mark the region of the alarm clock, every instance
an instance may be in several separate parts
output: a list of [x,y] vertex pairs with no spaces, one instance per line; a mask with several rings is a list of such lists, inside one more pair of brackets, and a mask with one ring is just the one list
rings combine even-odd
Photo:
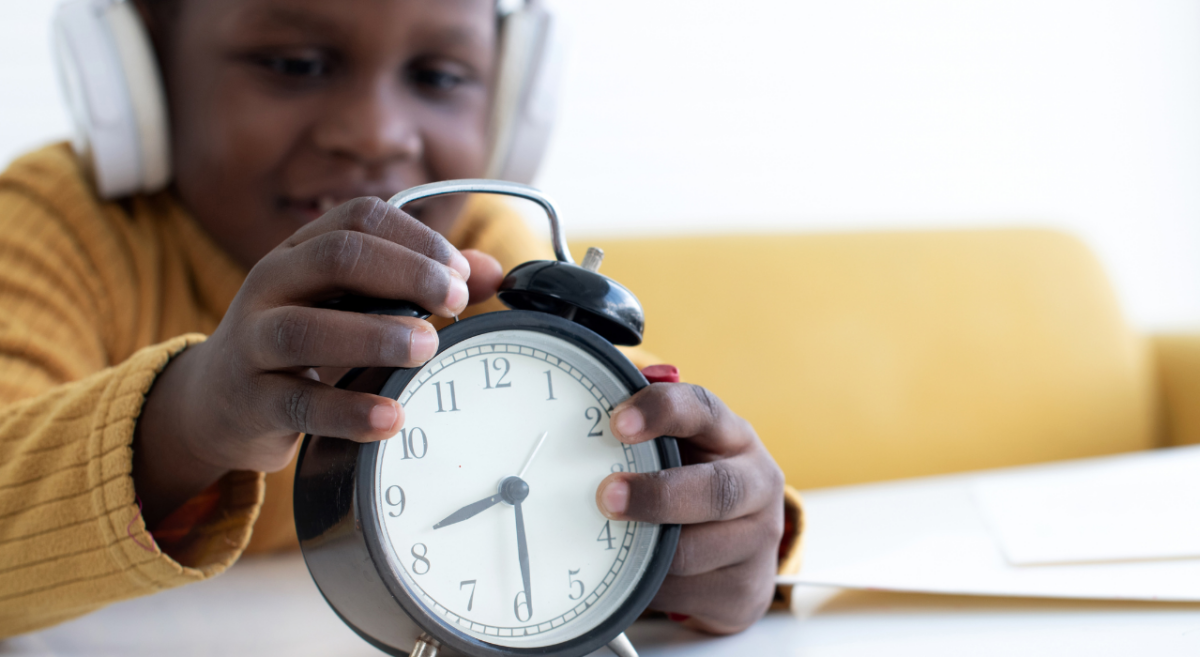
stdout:
[[[680,526],[610,520],[600,513],[594,500],[599,482],[613,472],[651,473],[681,465],[673,437],[628,446],[615,439],[609,426],[612,409],[649,382],[614,345],[638,345],[645,325],[640,304],[627,288],[597,272],[603,254],[592,248],[580,266],[572,260],[553,202],[539,191],[521,184],[490,180],[461,180],[422,185],[396,195],[388,202],[398,208],[418,199],[463,192],[500,194],[532,200],[549,216],[556,260],[527,262],[514,268],[503,281],[497,296],[512,309],[459,320],[439,331],[439,352],[421,367],[350,371],[338,386],[393,397],[406,409],[404,427],[389,440],[368,444],[310,435],[303,439],[294,484],[294,515],[303,555],[315,583],[334,612],[363,639],[388,654],[427,657],[438,655],[580,657],[606,645],[622,657],[637,656],[623,631],[645,610],[667,574],[679,538]],[[413,303],[355,297],[331,303],[342,310],[423,317],[430,315]]]

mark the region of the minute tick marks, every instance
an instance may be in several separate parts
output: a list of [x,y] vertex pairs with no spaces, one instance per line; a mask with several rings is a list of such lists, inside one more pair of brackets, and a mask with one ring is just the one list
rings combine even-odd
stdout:
[[[628,396],[575,349],[541,339],[535,346],[509,341],[463,345],[436,358],[399,395],[409,426],[420,426],[428,436],[428,455],[420,433],[411,444],[385,444],[379,477],[391,485],[403,485],[408,498],[403,517],[385,518],[384,531],[407,559],[400,561],[416,597],[440,619],[489,642],[511,636],[512,646],[533,646],[561,634],[581,631],[621,603],[644,564],[644,552],[632,553],[642,531],[636,523],[612,522],[602,542],[596,534],[608,521],[595,509],[594,486],[616,466],[634,473],[658,468],[636,450],[652,453],[654,448],[622,445],[607,430],[612,407]],[[417,550],[434,564],[430,573],[409,551],[418,542]],[[452,399],[449,381],[456,381]],[[407,447],[410,460],[401,459]]]

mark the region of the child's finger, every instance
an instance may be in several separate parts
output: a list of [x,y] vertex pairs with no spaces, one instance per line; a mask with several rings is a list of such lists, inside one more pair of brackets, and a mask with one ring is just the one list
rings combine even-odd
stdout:
[[776,560],[773,554],[764,553],[734,566],[694,576],[668,575],[650,605],[652,609],[691,616],[684,624],[696,630],[717,634],[736,633],[750,626],[764,614],[774,596],[774,575]]
[[283,243],[283,247],[295,247],[322,234],[343,230],[368,234],[396,243],[454,269],[465,279],[469,278],[471,273],[470,265],[460,252],[441,235],[408,214],[375,197],[363,197],[350,200],[334,208],[319,219],[303,226]]
[[776,551],[783,531],[783,512],[781,503],[734,521],[707,523],[685,526],[682,531],[670,569],[671,575],[688,576],[698,575],[741,563],[754,557],[765,550]]
[[597,489],[597,504],[600,511],[608,518],[670,524],[692,524],[730,520],[748,515],[777,502],[783,486],[781,473],[772,460],[765,462],[751,454],[644,474],[628,473],[614,473],[604,479]]
[[255,403],[265,412],[272,429],[279,431],[294,432],[347,439],[359,442],[372,442],[391,437],[403,426],[404,416],[403,407],[394,400],[366,393],[346,391],[306,378],[279,373],[271,373],[260,377]]
[[495,295],[504,276],[500,263],[493,257],[481,251],[468,248],[461,253],[469,261],[471,275],[467,282],[470,295],[470,304],[483,302]]
[[645,388],[617,406],[613,413],[610,426],[615,436],[624,443],[637,443],[665,435],[688,440],[697,448],[717,454],[735,454],[757,443],[757,437],[749,423],[736,415],[715,395],[702,387],[685,383],[656,383]]
[[438,338],[435,329],[428,322],[416,318],[370,315],[319,308],[296,306],[285,306],[270,309],[256,316],[249,337],[248,353],[253,365],[261,370],[276,370],[301,367],[413,367],[424,363],[436,353]]
[[370,297],[411,301],[438,315],[448,317],[461,313],[470,298],[465,280],[457,271],[396,243],[368,234],[343,230],[323,234],[306,241],[291,251],[266,258],[256,267],[254,287],[261,287],[272,305],[307,303],[349,292]]

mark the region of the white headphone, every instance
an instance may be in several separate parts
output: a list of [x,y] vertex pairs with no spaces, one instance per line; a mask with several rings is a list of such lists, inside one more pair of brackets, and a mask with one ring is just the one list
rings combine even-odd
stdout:
[[[107,199],[156,191],[167,185],[171,177],[171,150],[166,99],[150,39],[132,0],[66,0],[59,5],[54,21],[55,49],[60,79],[75,126],[74,149],[89,168],[100,196]],[[526,183],[533,179],[547,146],[555,112],[561,60],[561,36],[553,15],[539,0],[501,0],[496,4],[500,22],[500,57],[491,124],[492,142],[487,177]]]

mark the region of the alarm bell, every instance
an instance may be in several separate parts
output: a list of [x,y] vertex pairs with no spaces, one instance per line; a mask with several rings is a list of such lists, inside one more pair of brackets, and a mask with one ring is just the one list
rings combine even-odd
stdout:
[[638,300],[628,288],[597,272],[604,252],[596,247],[590,247],[581,266],[563,261],[530,261],[515,267],[502,282],[498,294],[499,299],[510,308],[539,311],[561,316],[589,328],[613,344],[633,346],[641,343],[644,326],[644,313]]

